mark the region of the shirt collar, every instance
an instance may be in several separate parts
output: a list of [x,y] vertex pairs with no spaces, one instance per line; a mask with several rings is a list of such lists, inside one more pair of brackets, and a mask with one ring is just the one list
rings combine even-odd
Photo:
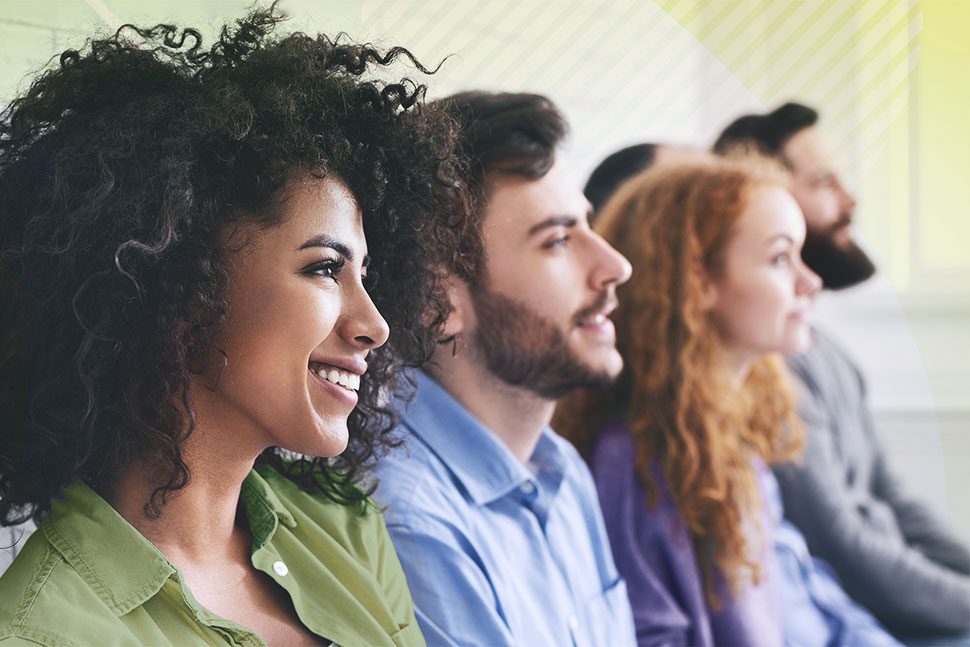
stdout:
[[258,471],[252,470],[243,482],[241,490],[241,497],[245,505],[245,510],[253,537],[253,544],[252,548],[254,552],[266,544],[272,536],[280,522],[290,528],[296,527],[296,522],[293,516],[285,507],[277,495]]
[[[109,608],[122,615],[143,604],[160,590],[168,578],[178,574],[177,570],[161,552],[100,496],[79,479],[66,488],[63,499],[54,502],[48,524],[43,524],[43,531],[51,544]],[[252,532],[254,551],[266,544],[272,536],[279,522],[292,528],[296,526],[296,521],[261,475],[253,469],[243,482],[241,493]]]
[[54,502],[48,521],[41,526],[46,537],[51,544],[109,608],[119,615],[127,613],[145,602],[159,591],[167,579],[177,572],[175,568],[162,553],[100,496],[79,479],[66,488],[63,499]]
[[[440,458],[459,481],[475,504],[486,505],[508,494],[528,482],[537,487],[550,485],[549,479],[540,479],[518,460],[498,437],[466,409],[447,391],[422,371],[414,371],[418,391],[411,403],[399,403],[404,425],[424,442]],[[552,477],[557,490],[567,463],[558,442],[564,442],[546,426],[540,437],[529,463],[540,473]]]

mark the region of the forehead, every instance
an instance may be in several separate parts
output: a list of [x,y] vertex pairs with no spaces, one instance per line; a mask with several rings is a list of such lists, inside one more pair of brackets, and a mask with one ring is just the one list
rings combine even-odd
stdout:
[[735,239],[738,243],[750,248],[766,245],[781,235],[799,243],[803,240],[805,233],[805,222],[799,207],[789,192],[780,186],[770,185],[756,187],[751,190],[747,205],[735,225]]
[[565,165],[557,161],[545,176],[537,180],[511,175],[496,175],[490,178],[490,186],[484,215],[483,226],[486,244],[521,242],[528,238],[530,229],[535,225],[553,216],[572,216],[584,221],[590,207],[575,178]]
[[307,178],[293,181],[285,190],[279,209],[280,215],[279,221],[273,225],[247,224],[230,233],[227,244],[230,249],[242,243],[247,266],[256,263],[273,264],[285,259],[288,254],[299,252],[302,245],[315,237],[324,235],[336,240],[349,249],[358,260],[368,253],[363,230],[361,214],[355,199],[343,182],[329,178]]
[[832,156],[814,127],[808,127],[796,133],[788,139],[783,148],[784,155],[796,166],[828,167]]
[[282,209],[282,219],[277,228],[283,233],[298,236],[302,234],[315,235],[324,231],[331,234],[354,235],[358,234],[363,239],[362,217],[354,196],[342,181],[332,178],[306,178],[292,183],[286,192]]

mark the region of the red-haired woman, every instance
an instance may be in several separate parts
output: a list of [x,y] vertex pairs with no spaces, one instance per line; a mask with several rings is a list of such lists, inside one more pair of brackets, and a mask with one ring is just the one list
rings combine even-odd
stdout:
[[640,644],[722,645],[779,644],[783,642],[772,556],[773,517],[765,501],[773,482],[766,465],[793,456],[801,446],[800,432],[775,354],[801,351],[811,342],[806,316],[821,282],[801,262],[799,253],[805,234],[804,220],[779,171],[749,162],[714,161],[650,169],[624,185],[599,215],[597,230],[634,264],[633,280],[618,290],[619,304],[614,319],[626,369],[618,382],[605,390],[582,392],[562,403],[555,423],[586,452],[596,479],[617,564],[628,583]]

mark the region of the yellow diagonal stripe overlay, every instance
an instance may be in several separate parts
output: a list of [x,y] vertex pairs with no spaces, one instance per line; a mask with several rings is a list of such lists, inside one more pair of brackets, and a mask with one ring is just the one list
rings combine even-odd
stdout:
[[[574,127],[570,153],[581,176],[609,151],[634,141],[659,140],[705,146],[734,115],[796,99],[820,108],[823,130],[848,182],[858,195],[860,230],[898,290],[970,295],[970,156],[968,81],[970,74],[970,3],[962,0],[498,0],[462,3],[451,0],[281,0],[278,6],[292,18],[290,28],[347,33],[385,45],[404,44],[431,66],[450,56],[440,73],[428,81],[432,97],[471,87],[538,91],[549,95],[565,109]],[[252,8],[251,0],[151,0],[3,0],[0,13],[0,104],[15,94],[26,75],[65,47],[78,44],[96,28],[108,29],[122,22],[172,21],[209,29]]]

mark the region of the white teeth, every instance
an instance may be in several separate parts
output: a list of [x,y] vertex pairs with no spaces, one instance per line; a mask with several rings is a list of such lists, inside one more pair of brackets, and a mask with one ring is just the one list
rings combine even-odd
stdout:
[[360,376],[355,374],[343,373],[334,368],[327,370],[324,366],[311,371],[320,377],[332,383],[354,391],[358,390],[360,385]]

